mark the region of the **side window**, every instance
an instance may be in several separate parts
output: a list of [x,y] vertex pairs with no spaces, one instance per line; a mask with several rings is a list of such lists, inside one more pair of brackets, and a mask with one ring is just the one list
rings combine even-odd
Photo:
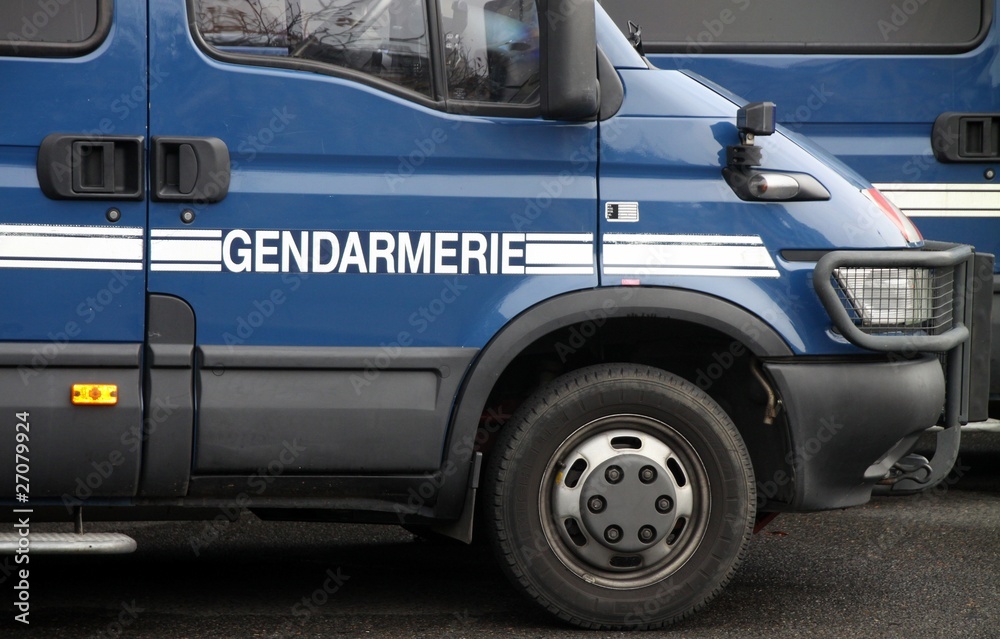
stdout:
[[906,3],[894,0],[697,0],[602,0],[602,5],[626,34],[629,19],[642,27],[644,44],[649,52],[679,52],[692,53],[737,51],[748,49],[759,51],[834,51],[846,53],[873,53],[880,52],[921,53],[929,48],[959,50],[971,49],[985,33],[993,0],[914,0]]
[[539,28],[534,0],[439,0],[445,44],[445,61],[449,99],[455,100],[509,104],[537,104],[539,100]]
[[33,0],[0,0],[0,55],[45,56],[60,56],[81,55],[95,48],[104,38],[110,26],[110,16],[112,4],[110,0],[65,0],[55,1]]
[[366,74],[428,96],[432,95],[428,32],[422,0],[194,0],[197,27],[206,42],[221,52],[265,56],[320,63]]

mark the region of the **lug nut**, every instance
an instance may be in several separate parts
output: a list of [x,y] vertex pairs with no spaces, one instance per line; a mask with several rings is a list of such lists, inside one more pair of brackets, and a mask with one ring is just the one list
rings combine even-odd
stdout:
[[666,496],[660,496],[656,501],[655,507],[658,512],[665,514],[671,511],[673,507],[673,503],[670,497]]
[[592,496],[588,501],[588,507],[591,512],[596,514],[601,512],[605,510],[606,506],[606,502],[604,498],[600,496]]
[[621,540],[622,536],[622,528],[613,525],[608,527],[605,531],[604,535],[606,540],[610,543],[616,543]]
[[639,472],[639,477],[641,482],[645,484],[652,483],[656,479],[657,475],[656,470],[651,466],[644,466]]
[[656,537],[656,533],[655,529],[651,526],[646,525],[640,528],[638,532],[638,536],[640,540],[645,543],[649,543]]
[[623,475],[622,471],[619,467],[615,466],[611,466],[606,469],[605,476],[606,480],[611,484],[615,484],[621,481]]

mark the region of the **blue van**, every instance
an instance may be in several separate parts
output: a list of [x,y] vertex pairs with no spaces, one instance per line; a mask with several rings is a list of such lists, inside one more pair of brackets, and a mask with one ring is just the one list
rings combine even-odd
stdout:
[[[791,130],[775,128],[772,103],[746,103],[689,73],[651,70],[603,11],[588,0],[440,0],[40,0],[0,4],[0,77],[9,91],[0,108],[0,265],[6,302],[0,324],[3,514],[17,526],[0,540],[29,581],[33,552],[123,552],[135,547],[127,537],[84,534],[84,520],[223,519],[247,510],[264,519],[382,522],[470,541],[475,519],[517,588],[560,619],[591,628],[654,628],[691,615],[718,593],[737,569],[756,523],[776,512],[803,512],[860,505],[926,427],[939,422],[955,432],[978,399],[974,371],[992,259],[967,245],[930,242],[872,185]],[[35,521],[64,521],[77,532],[32,538]],[[210,529],[189,541],[196,554],[214,540]],[[27,622],[31,601],[16,602]]]
[[[1000,4],[995,0],[843,0],[827,3],[805,3],[783,0],[761,3],[750,0],[603,0],[603,5],[624,33],[630,33],[629,22],[641,29],[642,46],[652,63],[662,69],[684,69],[715,81],[747,99],[776,101],[779,123],[810,138],[870,180],[930,238],[972,244],[982,253],[1000,253],[1000,122]],[[1000,267],[993,267],[992,359],[978,379],[989,386],[990,405],[974,407],[972,421],[1000,418]]]

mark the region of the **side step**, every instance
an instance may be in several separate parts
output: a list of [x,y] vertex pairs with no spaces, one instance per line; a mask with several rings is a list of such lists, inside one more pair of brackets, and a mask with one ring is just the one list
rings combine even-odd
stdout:
[[[24,538],[16,533],[1,533],[0,538],[0,555],[15,554],[18,550],[26,547],[31,554],[126,554],[134,552],[137,546],[135,540],[121,533],[33,533]],[[23,542],[27,538],[27,545]]]

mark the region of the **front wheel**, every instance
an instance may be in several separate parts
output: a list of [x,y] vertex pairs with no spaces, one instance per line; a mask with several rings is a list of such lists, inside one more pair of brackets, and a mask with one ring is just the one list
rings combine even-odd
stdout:
[[564,620],[583,627],[608,629],[653,628],[680,620],[701,608],[729,582],[747,549],[753,525],[755,492],[749,453],[731,420],[711,398],[687,381],[657,368],[611,363],[583,369],[565,375],[525,402],[501,435],[486,472],[486,495],[490,536],[506,573],[530,598]]

